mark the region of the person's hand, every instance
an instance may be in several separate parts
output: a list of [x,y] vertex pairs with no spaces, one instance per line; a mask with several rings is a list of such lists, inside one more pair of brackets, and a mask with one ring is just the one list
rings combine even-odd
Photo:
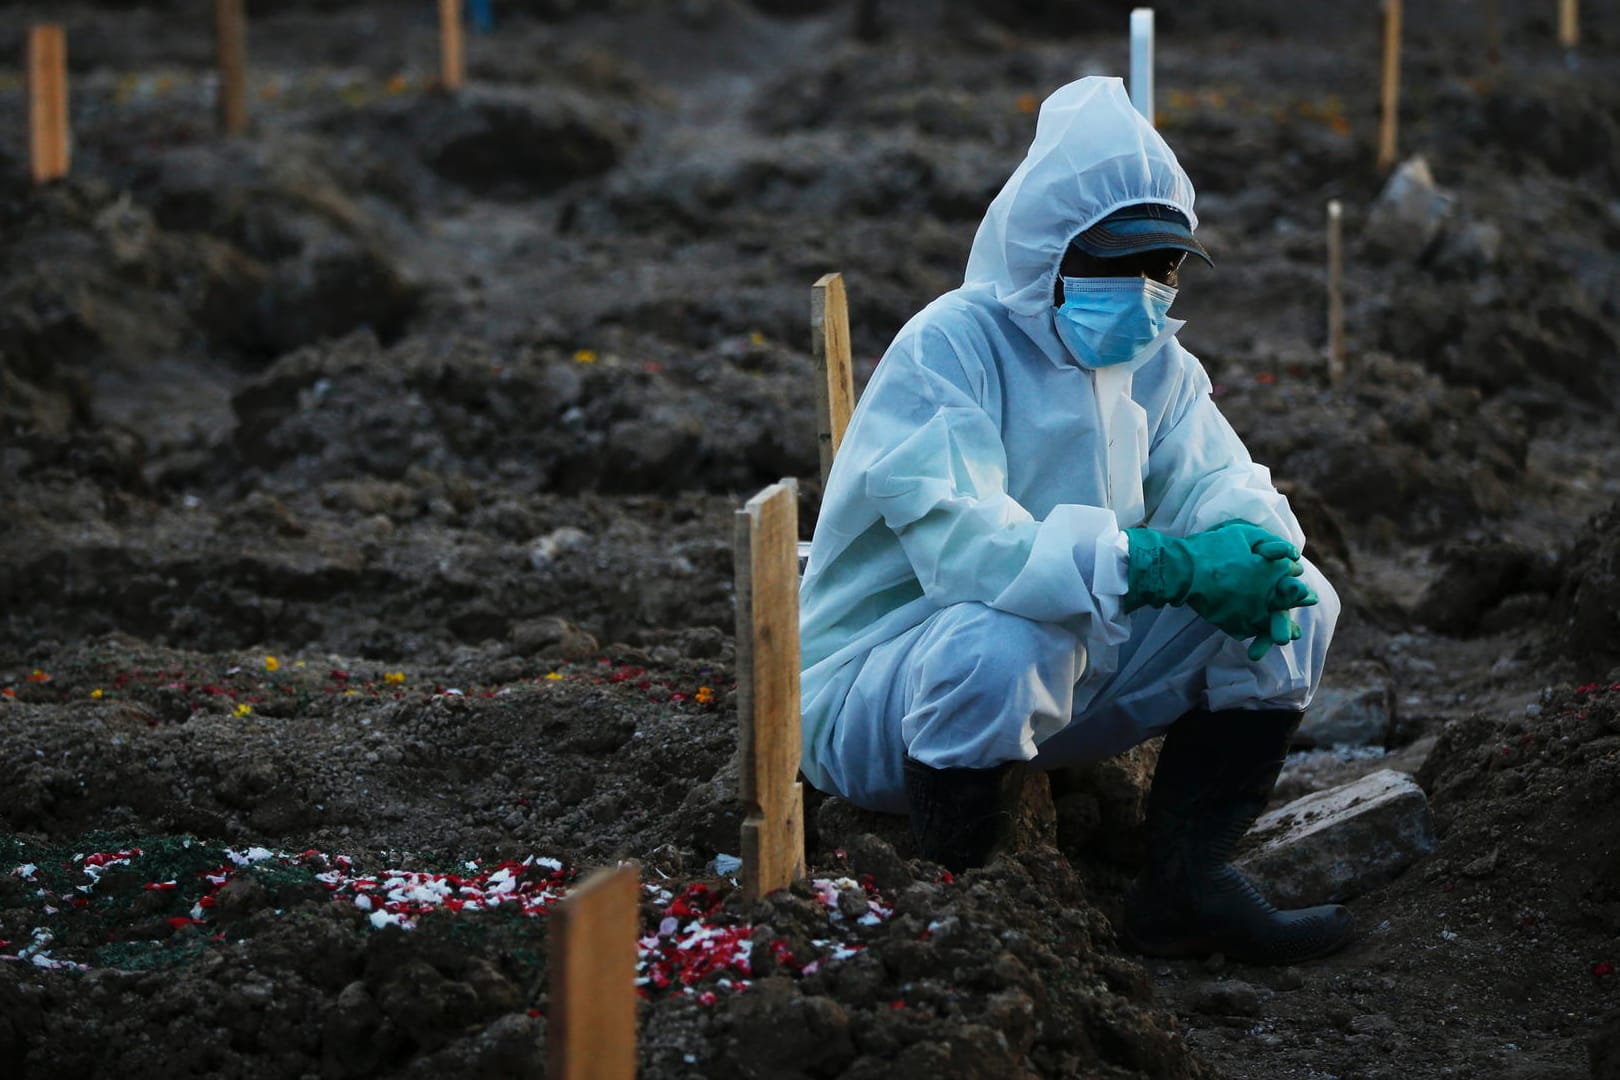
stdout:
[[[1299,625],[1287,611],[1275,611],[1272,615],[1267,631],[1256,636],[1249,646],[1247,652],[1249,659],[1257,662],[1263,658],[1273,645],[1284,645],[1298,639],[1302,632]],[[1316,596],[1311,592],[1309,602],[1304,607],[1316,602]]]
[[1298,637],[1298,626],[1286,612],[1293,608],[1317,603],[1317,596],[1298,578],[1304,572],[1297,547],[1277,535],[1246,522],[1232,521],[1182,539],[1150,529],[1127,529],[1130,552],[1126,611],[1143,606],[1186,605],[1227,634],[1238,639],[1256,638],[1249,650],[1251,659],[1260,660],[1272,645],[1284,645]]

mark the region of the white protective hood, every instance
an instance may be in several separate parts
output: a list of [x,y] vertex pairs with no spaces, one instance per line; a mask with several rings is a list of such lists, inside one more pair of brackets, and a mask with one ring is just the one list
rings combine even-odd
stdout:
[[1065,86],[1046,99],[1040,110],[1035,138],[1025,158],[991,204],[976,234],[963,285],[988,287],[1015,318],[1043,342],[1062,348],[1051,329],[1053,285],[1062,256],[1073,238],[1121,207],[1148,202],[1165,204],[1181,211],[1196,230],[1193,186],[1166,142],[1131,104],[1120,78],[1087,77]]
[[[990,206],[976,236],[962,287],[935,300],[900,331],[862,394],[829,476],[801,593],[804,772],[822,790],[838,790],[840,744],[864,722],[863,688],[901,677],[905,638],[947,604],[976,603],[1071,630],[1088,650],[1087,677],[1076,688],[1076,709],[1083,708],[1098,677],[1111,671],[1130,624],[1119,608],[1124,585],[1122,529],[1143,523],[1180,536],[1239,517],[1300,543],[1303,538],[1288,506],[1215,407],[1203,367],[1168,332],[1162,347],[1132,363],[1092,371],[1075,362],[1054,332],[1052,299],[1060,258],[1071,238],[1119,206],[1150,201],[1174,206],[1195,223],[1192,186],[1166,143],[1133,109],[1118,78],[1086,78],[1059,89],[1041,107],[1034,144]],[[1211,675],[1243,687],[1258,672],[1237,647],[1231,672]],[[1269,653],[1265,665],[1292,664],[1285,649]]]

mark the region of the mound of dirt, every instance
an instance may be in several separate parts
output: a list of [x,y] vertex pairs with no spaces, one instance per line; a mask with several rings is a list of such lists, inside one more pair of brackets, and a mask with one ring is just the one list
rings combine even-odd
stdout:
[[39,385],[108,365],[131,371],[166,353],[215,340],[229,341],[254,319],[254,308],[267,281],[267,269],[251,256],[214,237],[181,237],[162,228],[146,208],[98,181],[86,180],[53,185],[37,198],[4,206],[7,243],[0,257],[0,329],[7,341],[5,365],[13,375]]
[[[576,859],[644,855],[664,848],[668,865],[701,867],[718,849],[695,844],[715,834],[735,838],[740,815],[691,796],[718,775],[734,751],[734,727],[721,717],[733,681],[719,633],[672,635],[655,651],[617,647],[611,662],[586,637],[551,648],[469,650],[442,667],[388,669],[362,659],[327,655],[297,661],[288,653],[230,657],[131,647],[127,639],[107,638],[31,658],[39,675],[23,682],[7,702],[32,720],[23,728],[8,727],[0,814],[18,830],[61,835],[93,827],[291,843],[312,834],[324,844],[370,850],[482,851],[490,848],[564,851]],[[725,820],[715,824],[681,809],[688,799]],[[454,800],[433,793],[445,778],[454,778]],[[41,753],[21,751],[30,740]]]
[[499,87],[473,87],[452,95],[438,94],[393,98],[368,108],[334,111],[318,123],[320,130],[347,143],[361,143],[369,154],[397,160],[415,157],[439,177],[486,197],[523,198],[549,192],[579,180],[600,176],[621,162],[634,132],[614,110],[572,92]]
[[0,536],[0,582],[15,605],[3,630],[13,655],[30,655],[42,641],[70,640],[118,629],[182,648],[305,648],[371,657],[444,658],[465,645],[501,653],[522,623],[558,614],[605,641],[644,641],[662,631],[731,625],[731,499],[696,496],[674,503],[647,503],[648,518],[626,517],[618,505],[541,496],[516,496],[456,477],[417,470],[400,482],[332,481],[315,490],[206,503],[198,499],[163,506],[122,494],[106,495],[88,478],[66,486],[32,487],[4,507],[15,528]]
[[[13,847],[24,873],[0,894],[0,918],[47,921],[26,946],[32,966],[0,965],[0,1060],[26,1072],[47,1067],[148,1078],[187,1068],[210,1074],[247,1071],[266,1076],[435,1076],[452,1067],[520,1077],[544,1075],[547,955],[544,913],[574,876],[549,859],[458,867],[458,874],[376,869],[342,856],[225,849],[180,839],[101,850],[105,833],[81,849]],[[952,882],[929,880],[938,868],[908,863],[921,877],[888,894],[843,876],[819,878],[749,905],[726,882],[669,890],[650,885],[642,911],[642,1076],[902,1077],[1100,1074],[1190,1080],[1210,1076],[1151,1008],[1141,968],[1110,953],[1111,932],[1065,862],[1033,852]],[[70,918],[41,915],[58,889],[80,898]],[[443,900],[395,901],[386,889],[456,898],[457,914]],[[207,900],[178,915],[199,889]]]
[[1595,944],[1610,940],[1620,921],[1620,810],[1611,795],[1620,777],[1620,684],[1593,683],[1549,694],[1521,718],[1506,720],[1484,716],[1448,724],[1418,777],[1430,795],[1446,864],[1430,873],[1459,873],[1488,890],[1493,884],[1533,885],[1533,895],[1517,895],[1515,901],[1544,907],[1546,912],[1524,928],[1535,929],[1542,920]]
[[1564,643],[1570,655],[1579,659],[1591,675],[1602,676],[1611,665],[1620,664],[1620,502],[1593,517],[1573,539],[1561,569],[1563,582],[1558,595],[1556,608],[1566,621]]
[[383,348],[365,335],[287,356],[237,393],[235,446],[244,464],[278,486],[371,477],[397,481],[414,469],[500,481],[518,492],[745,490],[814,470],[814,432],[796,387],[810,387],[813,375],[805,358],[759,338],[726,342],[706,355],[694,356],[642,338],[635,354],[542,349],[506,358],[477,343]]
[[1364,537],[1381,521],[1414,537],[1441,537],[1480,517],[1507,511],[1522,480],[1529,437],[1522,416],[1511,405],[1483,399],[1477,391],[1449,385],[1416,363],[1370,355],[1345,394],[1324,390],[1302,369],[1272,370],[1216,364],[1213,373],[1219,403],[1256,459],[1267,463],[1279,479],[1306,482],[1342,520]]
[[347,160],[329,141],[303,133],[289,138],[174,146],[145,155],[130,177],[131,188],[165,230],[184,234],[186,244],[198,236],[223,238],[265,269],[254,309],[241,313],[225,342],[265,358],[364,326],[386,341],[398,336],[420,302],[420,288],[400,262],[391,235],[379,215],[389,212],[370,192],[396,192],[399,186],[380,187],[365,167],[369,159]]

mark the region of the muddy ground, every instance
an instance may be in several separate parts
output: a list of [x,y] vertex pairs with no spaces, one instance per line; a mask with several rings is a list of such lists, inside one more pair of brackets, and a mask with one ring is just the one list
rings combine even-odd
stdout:
[[[629,0],[599,5],[498,3],[499,33],[471,39],[469,89],[437,93],[432,4],[286,3],[252,11],[252,134],[226,141],[213,132],[210,36],[201,4],[18,4],[0,11],[0,55],[19,56],[25,25],[47,12],[69,28],[75,175],[39,191],[27,184],[21,85],[0,80],[0,1063],[7,1075],[244,1076],[542,1075],[548,1010],[544,911],[582,870],[628,857],[645,868],[641,1072],[648,1077],[1620,1077],[1620,444],[1614,413],[1620,366],[1620,37],[1613,5],[1583,4],[1586,38],[1574,56],[1551,45],[1550,5],[1502,4],[1504,55],[1489,66],[1475,4],[1409,12],[1401,138],[1453,199],[1443,219],[1378,226],[1376,27],[1368,16],[1263,2],[1180,5],[1160,13],[1159,122],[1193,178],[1215,271],[1188,270],[1176,309],[1230,419],[1289,492],[1346,604],[1329,682],[1389,679],[1397,715],[1381,745],[1297,754],[1279,791],[1295,796],[1387,765],[1415,772],[1432,801],[1440,850],[1390,885],[1351,901],[1362,933],[1344,954],[1299,970],[1148,961],[1122,953],[1112,929],[1132,866],[1151,749],[1051,779],[1054,801],[1024,851],[956,881],[910,856],[902,824],[810,796],[811,883],[749,905],[728,877],[737,846],[731,524],[741,500],[782,475],[800,479],[806,532],[817,505],[808,285],[828,269],[847,276],[860,378],[909,314],[958,281],[977,218],[1028,142],[1038,98],[1077,73],[1123,73],[1125,4],[886,0],[865,10],[812,0]],[[1350,376],[1336,388],[1325,377],[1323,206],[1346,204]]]

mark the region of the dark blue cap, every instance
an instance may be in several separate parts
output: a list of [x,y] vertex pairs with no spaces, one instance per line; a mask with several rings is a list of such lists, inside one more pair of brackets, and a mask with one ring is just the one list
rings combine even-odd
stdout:
[[1205,249],[1194,236],[1186,216],[1174,207],[1153,203],[1140,203],[1120,208],[1074,238],[1072,246],[1096,258],[1111,259],[1166,249],[1182,250],[1197,256],[1213,267],[1213,262]]

